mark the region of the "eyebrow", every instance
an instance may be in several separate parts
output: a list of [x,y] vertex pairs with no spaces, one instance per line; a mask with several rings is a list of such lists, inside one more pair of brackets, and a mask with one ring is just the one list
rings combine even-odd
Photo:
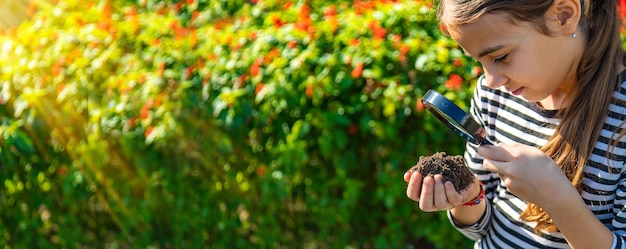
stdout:
[[490,47],[484,50],[479,54],[478,58],[480,58],[496,51],[503,48],[505,46],[503,45],[497,45],[499,46]]

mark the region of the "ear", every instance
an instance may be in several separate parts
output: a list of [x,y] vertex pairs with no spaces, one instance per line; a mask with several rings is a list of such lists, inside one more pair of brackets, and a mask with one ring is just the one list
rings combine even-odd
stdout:
[[576,32],[577,28],[582,16],[582,11],[581,7],[580,0],[554,0],[552,6],[549,11],[550,13],[548,18],[552,18],[556,19],[556,23],[555,32],[565,35],[571,35]]

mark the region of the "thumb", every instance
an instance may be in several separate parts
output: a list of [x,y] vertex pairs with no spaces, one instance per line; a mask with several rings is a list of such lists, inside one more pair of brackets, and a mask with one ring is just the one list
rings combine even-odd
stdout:
[[482,145],[477,149],[478,154],[489,160],[505,162],[512,161],[513,157],[509,151],[507,149],[507,145],[501,144],[499,145]]

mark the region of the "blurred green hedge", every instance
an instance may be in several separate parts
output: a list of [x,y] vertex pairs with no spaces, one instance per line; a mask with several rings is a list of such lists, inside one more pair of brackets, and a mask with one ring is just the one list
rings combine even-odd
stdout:
[[440,34],[431,1],[221,0],[125,0],[61,0],[50,6],[42,6],[35,16],[15,30],[6,30],[0,38],[0,187],[0,243],[6,248],[403,248],[467,248],[470,242],[453,230],[442,213],[423,213],[405,194],[404,172],[421,156],[444,150],[456,155],[463,152],[463,142],[421,107],[419,99],[427,89],[436,89],[467,109],[472,83],[480,72],[475,62],[467,60],[454,42]]

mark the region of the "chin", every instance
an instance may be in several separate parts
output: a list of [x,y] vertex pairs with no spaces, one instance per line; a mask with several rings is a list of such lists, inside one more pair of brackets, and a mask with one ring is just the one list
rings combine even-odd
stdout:
[[541,99],[531,98],[533,97],[529,98],[525,96],[521,95],[522,96],[518,96],[520,97],[527,101],[528,102],[539,102],[540,100]]
[[522,95],[518,97],[520,97],[527,101],[528,102],[540,102],[548,98],[550,96],[528,96]]

